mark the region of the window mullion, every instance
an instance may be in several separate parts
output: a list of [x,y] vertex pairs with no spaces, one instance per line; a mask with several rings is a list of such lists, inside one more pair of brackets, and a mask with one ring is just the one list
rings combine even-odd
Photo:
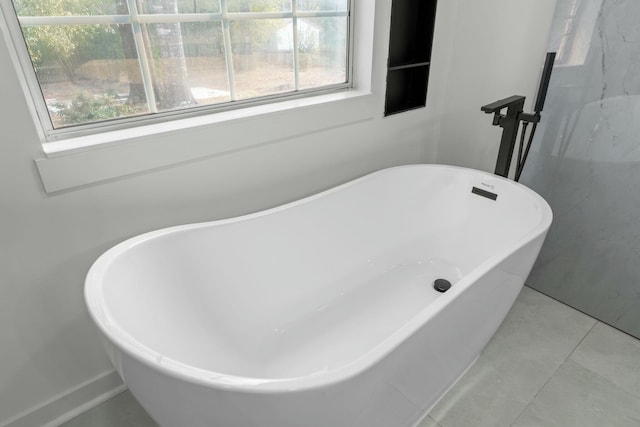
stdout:
[[68,16],[22,16],[18,18],[22,27],[52,25],[85,25],[108,24],[126,24],[130,23],[130,17],[127,15],[70,15]]
[[142,24],[171,23],[180,23],[203,22],[220,21],[223,16],[219,13],[189,13],[167,14],[162,14],[159,13],[155,14],[138,14],[137,17],[138,21]]
[[236,101],[235,79],[233,63],[233,57],[231,43],[230,31],[228,13],[227,0],[220,0],[220,9],[222,13],[223,36],[225,60],[228,80],[230,96],[231,101]]
[[293,54],[294,76],[294,89],[295,91],[299,90],[299,54],[298,43],[299,39],[298,34],[298,28],[297,5],[297,0],[292,0],[292,11],[293,15],[292,19],[293,41]]
[[137,5],[135,0],[127,0],[127,1],[135,44],[138,55],[138,60],[140,67],[147,104],[150,112],[153,113],[158,113],[155,95],[153,88],[153,82],[151,70],[148,58],[146,54],[146,48],[143,37],[141,24],[138,18],[138,12]]

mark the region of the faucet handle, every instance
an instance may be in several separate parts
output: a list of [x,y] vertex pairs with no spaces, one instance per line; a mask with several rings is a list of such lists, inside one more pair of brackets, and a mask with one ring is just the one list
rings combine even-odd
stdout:
[[488,114],[493,113],[497,113],[504,108],[520,105],[521,110],[524,106],[525,97],[518,95],[514,95],[494,102],[483,106],[481,108],[482,111]]
[[519,116],[520,121],[524,122],[533,123],[539,123],[541,119],[541,115],[537,112],[532,114],[530,113],[521,113]]

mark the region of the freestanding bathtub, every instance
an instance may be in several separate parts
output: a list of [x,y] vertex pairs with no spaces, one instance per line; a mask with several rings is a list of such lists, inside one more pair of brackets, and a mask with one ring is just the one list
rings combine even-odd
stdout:
[[[526,187],[490,174],[449,166],[413,165],[382,170],[308,198],[265,211],[231,219],[179,226],[147,233],[121,243],[99,257],[87,275],[85,293],[89,311],[102,333],[112,362],[136,398],[162,427],[401,427],[415,425],[477,358],[506,315],[532,267],[553,217],[547,202]],[[441,294],[432,285],[438,277],[450,281],[452,288]]]

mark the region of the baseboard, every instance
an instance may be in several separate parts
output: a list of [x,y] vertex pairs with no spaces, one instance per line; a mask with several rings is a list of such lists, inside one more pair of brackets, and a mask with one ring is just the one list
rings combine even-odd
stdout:
[[0,423],[0,427],[56,427],[93,407],[94,407],[127,389],[126,388],[116,371],[112,370],[97,376],[34,407],[6,421]]

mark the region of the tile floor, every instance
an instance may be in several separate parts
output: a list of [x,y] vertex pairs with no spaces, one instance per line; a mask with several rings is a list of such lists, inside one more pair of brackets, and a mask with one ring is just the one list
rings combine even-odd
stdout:
[[[418,427],[552,427],[604,427],[640,427],[640,341],[635,339],[539,293],[525,286],[505,321],[473,367],[432,410]],[[157,426],[127,391],[65,423],[61,427],[153,427]]]

